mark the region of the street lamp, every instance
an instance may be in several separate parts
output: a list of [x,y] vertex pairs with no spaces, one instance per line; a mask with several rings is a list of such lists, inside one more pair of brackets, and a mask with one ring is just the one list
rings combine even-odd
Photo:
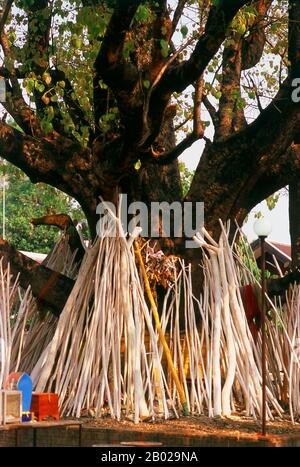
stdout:
[[261,317],[262,339],[262,435],[265,436],[266,434],[266,335],[265,324],[266,320],[265,299],[266,282],[265,279],[265,241],[266,237],[270,234],[272,229],[271,223],[268,219],[260,218],[255,221],[254,226],[254,231],[259,238],[260,242],[261,250],[261,294],[262,292],[261,301]]

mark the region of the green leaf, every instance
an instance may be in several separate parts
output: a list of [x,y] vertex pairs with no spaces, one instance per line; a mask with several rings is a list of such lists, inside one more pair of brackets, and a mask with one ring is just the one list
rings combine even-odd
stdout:
[[47,84],[45,85],[49,85],[50,84],[52,80],[51,76],[48,72],[44,72],[42,76],[43,81]]
[[248,91],[248,97],[253,100],[255,100],[256,97],[255,92],[256,91]]
[[107,25],[107,23],[104,18],[99,18],[98,23],[99,28],[99,32],[98,34],[99,36],[103,36],[105,32]]
[[53,106],[48,106],[45,111],[46,120],[50,121],[49,122],[53,120],[55,114]]
[[40,81],[35,81],[35,89],[41,93],[45,90],[45,88],[44,84]]
[[269,196],[266,200],[267,205],[269,209],[269,210],[273,210],[276,206],[280,196],[280,194],[279,192]]
[[186,37],[188,33],[188,27],[185,25],[184,24],[181,28],[181,30],[180,30],[183,37]]
[[168,42],[163,39],[161,39],[160,42],[162,56],[166,58],[168,55],[168,51],[169,45],[168,47]]
[[151,84],[149,80],[143,80],[143,86],[147,89],[149,89]]
[[141,167],[141,161],[139,160],[135,163],[134,167],[136,171],[139,171]]
[[124,58],[129,58],[130,52],[131,52],[135,49],[135,45],[133,40],[130,40],[126,42],[123,50],[123,54]]
[[42,129],[46,134],[53,130],[53,127],[50,121],[49,123],[49,120],[41,120],[41,125]]
[[82,39],[76,35],[74,35],[71,40],[71,42],[74,48],[76,49],[80,49],[82,45]]
[[25,86],[26,92],[29,94],[31,94],[35,86],[35,80],[31,78],[29,79],[27,79],[25,83],[26,83]]
[[140,5],[137,10],[136,15],[136,20],[139,21],[145,21],[151,17],[151,12],[148,7],[144,5]]

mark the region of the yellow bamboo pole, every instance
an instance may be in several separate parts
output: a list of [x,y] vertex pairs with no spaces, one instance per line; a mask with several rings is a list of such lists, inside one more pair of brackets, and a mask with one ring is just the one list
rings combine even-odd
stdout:
[[187,416],[189,413],[186,399],[184,391],[179,379],[176,369],[175,369],[170,350],[165,338],[164,334],[162,330],[159,316],[156,304],[152,293],[147,275],[140,248],[137,241],[135,239],[134,244],[135,252],[139,261],[143,276],[146,290],[151,307],[155,322],[159,337],[164,349],[169,369],[171,373],[175,383],[179,396],[183,411],[183,415]]

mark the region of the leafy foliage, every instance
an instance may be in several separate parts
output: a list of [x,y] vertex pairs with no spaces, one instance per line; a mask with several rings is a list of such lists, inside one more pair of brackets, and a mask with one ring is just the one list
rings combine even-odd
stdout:
[[[252,273],[256,280],[260,283],[262,271],[258,266],[252,249],[250,245],[245,237],[241,236],[236,244],[236,248],[238,255],[242,260],[244,266]],[[271,277],[271,274],[266,268],[265,273],[265,278],[268,279]]]
[[187,194],[194,176],[195,171],[190,171],[184,163],[183,161],[179,162],[179,167],[181,180],[183,196],[187,196],[185,195]]
[[[45,107],[42,113],[42,129],[49,133],[53,128],[53,123],[58,113],[66,135],[73,135],[83,146],[87,145],[89,136],[88,126],[93,129],[98,128],[105,138],[107,134],[117,132],[120,127],[120,119],[117,106],[112,96],[108,96],[106,111],[96,123],[93,118],[93,65],[113,11],[118,2],[110,0],[99,2],[88,2],[55,0],[51,5],[37,13],[42,20],[49,15],[52,23],[51,30],[50,51],[47,68],[41,75],[37,74],[35,65],[40,59],[37,52],[29,49],[31,45],[26,39],[26,29],[28,25],[28,9],[33,5],[33,0],[18,0],[17,4],[18,10],[15,14],[8,29],[8,39],[13,48],[12,65],[14,59],[21,63],[21,69],[26,71],[26,77],[23,81],[23,88],[34,103],[37,92],[41,94]],[[249,71],[243,73],[240,92],[236,92],[234,97],[238,109],[244,109],[251,118],[256,111],[256,97],[260,95],[263,105],[268,102],[264,100],[273,96],[286,73],[287,61],[287,43],[286,24],[287,0],[281,2],[275,1],[269,15],[270,19],[266,28],[268,38],[263,62]],[[150,54],[154,44],[152,36],[151,24],[155,19],[155,8],[160,4],[154,0],[141,3],[137,10],[134,21],[134,33],[127,34],[123,55],[128,61],[142,60],[140,56]],[[177,34],[174,38],[176,47],[181,47],[183,43],[192,44],[198,38],[207,18],[210,3],[217,9],[221,1],[189,0],[177,28]],[[209,64],[205,73],[204,90],[217,106],[221,96],[222,71],[221,67],[222,49]],[[227,42],[233,40],[232,33],[247,36],[257,16],[257,12],[254,6],[244,6],[235,17],[228,31]],[[73,120],[65,101],[67,90],[65,79],[53,84],[50,71],[56,68],[64,72],[72,87],[71,96],[85,116],[86,122],[81,124]],[[192,118],[192,94],[188,89],[182,94],[173,96],[178,105],[177,122]],[[169,43],[164,36],[164,27],[159,41],[162,57],[167,58],[170,52]],[[178,56],[179,62],[189,57],[190,51],[188,47],[184,47]],[[141,81],[145,91],[152,85],[147,76]],[[147,58],[139,64],[141,75],[147,70]],[[182,130],[188,131],[190,127],[186,122]],[[105,84],[99,81],[99,86],[105,89]],[[203,126],[208,127],[210,122],[205,121]],[[32,32],[38,27],[33,25]]]
[[30,251],[42,253],[48,253],[57,241],[59,233],[57,227],[41,226],[35,227],[30,224],[30,220],[35,217],[43,216],[47,214],[62,213],[68,214],[74,219],[80,220],[84,219],[84,215],[76,202],[70,197],[50,186],[42,183],[32,184],[29,179],[18,169],[9,164],[5,164],[2,162],[0,166],[1,178],[0,177],[1,191],[0,203],[1,223],[0,227],[2,236],[3,226],[3,184],[5,181],[5,239],[10,243],[20,250]]
[[[102,44],[110,20],[114,11],[121,3],[117,0],[105,0],[100,2],[75,0],[54,0],[33,15],[31,9],[35,0],[17,0],[15,9],[11,11],[6,30],[10,53],[5,55],[2,65],[11,70],[16,66],[24,78],[22,82],[23,92],[32,107],[37,112],[44,132],[49,133],[54,129],[72,139],[80,142],[83,147],[90,146],[91,152],[95,149],[91,143],[90,132],[94,132],[99,145],[123,136],[124,122],[119,105],[116,95],[101,79],[95,81],[94,63]],[[151,94],[154,102],[155,90],[151,88],[156,77],[150,66],[161,60],[165,64],[172,62],[169,68],[188,59],[198,39],[204,32],[207,19],[212,7],[217,9],[224,3],[219,0],[190,0],[186,2],[183,13],[176,27],[176,31],[171,40],[165,23],[161,21],[159,31],[155,30],[155,22],[162,3],[155,0],[144,0],[139,6],[124,39],[120,59],[137,70],[138,80],[135,90],[135,100],[145,112]],[[266,16],[265,34],[267,38],[262,59],[249,70],[243,70],[240,86],[231,93],[234,103],[232,111],[244,111],[248,123],[252,122],[274,96],[287,73],[289,64],[287,58],[287,18],[288,0],[275,0]],[[217,115],[223,95],[224,73],[222,61],[224,48],[237,39],[247,39],[253,33],[251,29],[258,15],[254,7],[249,5],[240,9],[227,30],[226,40],[207,66],[203,76],[203,92]],[[190,133],[195,115],[193,108],[196,88],[192,85],[180,92],[172,94],[173,103],[177,104],[176,126],[180,131],[178,140],[183,139],[186,133]],[[212,140],[214,136],[211,116],[202,104],[201,124],[205,131],[205,136]],[[49,43],[43,52],[33,38],[37,32],[41,35],[43,27],[47,29],[45,20],[49,20]],[[182,163],[180,166],[184,196],[188,191],[193,175]],[[101,111],[95,115],[94,88],[101,91]],[[168,8],[169,21],[171,23],[177,2],[170,1]],[[132,165],[138,170],[141,163],[138,157],[132,157]],[[277,198],[273,196],[267,200],[270,207],[274,206]],[[151,122],[143,115],[145,126],[151,127]],[[62,73],[62,77],[54,78],[56,72]],[[48,210],[54,208],[43,201]],[[24,187],[20,191],[21,200]],[[31,35],[26,34],[30,27]]]

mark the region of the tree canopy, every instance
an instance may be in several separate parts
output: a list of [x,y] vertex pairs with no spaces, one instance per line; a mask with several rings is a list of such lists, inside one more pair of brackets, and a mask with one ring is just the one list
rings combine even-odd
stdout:
[[[78,0],[73,2],[57,0],[6,0],[3,5],[0,27],[0,44],[2,49],[0,73],[6,84],[7,98],[2,104],[8,115],[13,118],[19,129],[13,128],[4,117],[0,123],[0,151],[2,156],[25,172],[32,181],[50,184],[76,199],[84,210],[93,234],[97,220],[96,207],[100,197],[116,202],[118,192],[127,193],[132,200],[155,201],[205,201],[206,227],[214,235],[218,235],[219,217],[224,221],[235,218],[242,223],[250,209],[285,185],[290,185],[291,228],[293,245],[297,245],[300,229],[296,207],[298,200],[300,105],[295,97],[295,79],[300,78],[300,3],[293,0]],[[205,142],[205,148],[188,191],[183,193],[178,166],[178,157],[196,141],[201,139]],[[175,240],[174,247],[183,254],[182,243]]]

